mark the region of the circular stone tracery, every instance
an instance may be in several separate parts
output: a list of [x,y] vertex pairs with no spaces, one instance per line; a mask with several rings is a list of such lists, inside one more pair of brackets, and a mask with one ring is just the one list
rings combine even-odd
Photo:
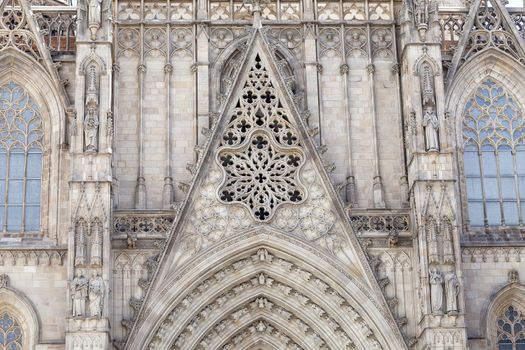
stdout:
[[221,201],[226,203],[237,202],[246,205],[250,210],[253,216],[259,221],[265,221],[269,219],[276,208],[282,203],[299,203],[304,201],[305,195],[305,189],[300,185],[297,173],[304,163],[304,155],[301,149],[297,147],[284,148],[279,146],[265,130],[259,130],[253,132],[243,144],[237,147],[223,147],[218,154],[218,161],[223,168],[226,175],[222,185],[219,190],[219,197]]
[[250,71],[230,120],[223,134],[217,160],[223,171],[223,181],[218,192],[219,199],[224,203],[237,203],[245,205],[250,211],[256,221],[269,221],[278,206],[283,203],[302,203],[306,196],[306,189],[300,184],[298,172],[305,162],[305,154],[300,146],[297,133],[279,99],[277,93],[259,56],[255,56],[255,62]]

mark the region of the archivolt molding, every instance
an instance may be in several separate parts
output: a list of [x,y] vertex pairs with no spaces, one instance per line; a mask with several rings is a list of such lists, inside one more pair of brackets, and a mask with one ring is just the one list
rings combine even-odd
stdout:
[[[167,334],[175,336],[183,330],[171,331],[166,330],[173,322],[167,319],[168,313],[180,304],[186,295],[182,291],[192,291],[191,287],[207,278],[203,271],[217,271],[236,255],[272,243],[282,251],[289,251],[290,247],[296,248],[292,255],[303,253],[299,261],[309,261],[311,266],[322,268],[325,276],[336,276],[337,285],[331,286],[348,304],[363,312],[360,316],[375,335],[360,335],[361,340],[349,339],[359,342],[361,348],[376,347],[374,341],[385,348],[405,348],[404,340],[383,296],[349,223],[341,202],[331,185],[323,164],[277,68],[264,34],[257,31],[249,42],[246,58],[242,70],[246,75],[236,80],[231,91],[242,91],[249,68],[257,64],[256,56],[260,55],[283,102],[283,107],[288,107],[289,119],[297,127],[299,139],[307,160],[298,176],[306,188],[307,198],[301,205],[284,204],[278,209],[272,219],[262,225],[254,220],[247,209],[235,203],[221,204],[216,192],[222,177],[218,164],[213,161],[229,121],[228,114],[237,106],[238,96],[231,97],[222,108],[228,113],[213,125],[210,138],[199,154],[197,175],[191,184],[187,184],[187,193],[174,226],[174,231],[158,261],[161,267],[156,270],[133,327],[126,345],[131,349],[145,349],[154,334],[161,339],[161,344],[169,344],[165,338]],[[271,276],[275,281],[286,282],[319,305],[325,305],[336,315],[340,313],[341,305],[329,300],[329,295],[314,296],[311,291],[303,291],[304,286],[295,286],[285,277]],[[191,303],[213,300],[211,295],[197,291]],[[177,321],[175,327],[181,327],[195,316],[197,305],[191,306],[192,314],[186,315],[186,321]],[[351,320],[340,323],[346,334],[351,334]],[[235,281],[250,276],[241,275],[235,275]],[[219,292],[223,289],[216,287],[206,290]],[[343,317],[349,317],[350,311],[346,311]],[[159,331],[152,331],[153,326]]]
[[263,343],[269,347],[276,350],[297,350],[301,349],[298,343],[282,331],[269,322],[260,320],[258,320],[247,326],[228,339],[228,342],[221,348],[225,350],[233,350],[241,348],[244,349],[250,349],[261,343]]
[[485,310],[482,311],[482,317],[480,320],[480,328],[482,332],[486,332],[485,336],[489,342],[497,338],[496,333],[497,329],[496,325],[496,321],[505,311],[509,306],[513,306],[517,308],[522,312],[525,310],[525,286],[518,282],[508,284],[493,294]]
[[[292,339],[308,339],[308,344],[316,344],[316,349],[344,349],[361,348],[382,349],[379,341],[369,323],[351,304],[359,304],[355,300],[349,301],[319,273],[305,269],[282,255],[264,247],[251,249],[250,255],[233,260],[223,267],[210,272],[206,278],[189,292],[181,296],[178,301],[161,323],[149,345],[149,349],[162,349],[173,345],[173,349],[207,349],[216,348],[234,334],[233,330],[239,330],[239,323],[248,325],[260,319],[282,324],[286,332],[290,332]],[[311,348],[302,344],[301,348]]]
[[22,291],[19,290],[10,286],[8,275],[0,275],[0,315],[3,311],[7,311],[16,318],[23,330],[23,341],[24,349],[33,350],[38,343],[40,336],[40,320],[33,304]]

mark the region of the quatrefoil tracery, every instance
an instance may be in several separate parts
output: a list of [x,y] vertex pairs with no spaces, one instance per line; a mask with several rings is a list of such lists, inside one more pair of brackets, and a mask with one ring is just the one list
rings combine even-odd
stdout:
[[269,221],[278,206],[283,203],[300,203],[305,200],[306,190],[300,183],[298,173],[305,161],[305,155],[300,146],[298,134],[295,128],[290,122],[287,111],[282,105],[268,73],[258,55],[255,64],[252,66],[226,129],[222,135],[221,144],[217,157],[217,161],[223,170],[223,181],[218,191],[218,197],[224,203],[239,203],[247,207],[256,221]]
[[281,203],[300,203],[304,201],[306,194],[304,187],[299,182],[298,173],[305,160],[304,152],[298,147],[281,147],[270,133],[262,128],[249,133],[241,145],[233,147],[225,146],[220,149],[217,160],[226,174],[218,194],[221,201],[227,203],[239,203],[246,206],[257,221],[268,221]]

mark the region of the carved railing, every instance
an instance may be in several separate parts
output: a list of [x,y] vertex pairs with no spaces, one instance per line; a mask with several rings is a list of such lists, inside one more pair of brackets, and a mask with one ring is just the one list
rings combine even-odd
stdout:
[[[196,10],[192,0],[145,2],[136,0],[126,1],[118,0],[115,7],[116,11],[116,21],[121,24],[127,23],[152,22],[158,23],[191,21],[196,19]],[[370,21],[390,23],[394,18],[394,11],[392,2],[388,0],[364,0],[358,1],[336,0],[321,0],[316,2],[314,13],[317,20],[324,22],[355,21]],[[247,23],[253,21],[253,4],[244,0],[209,0],[208,5],[208,17],[213,23],[230,22]],[[303,5],[301,0],[268,0],[261,3],[261,20],[267,22],[279,22],[283,23],[303,20]]]
[[173,224],[175,217],[174,211],[158,211],[154,212],[132,211],[117,211],[113,213],[113,238],[124,238],[130,235],[140,238],[167,238]]
[[457,47],[465,22],[467,16],[467,12],[452,12],[448,13],[439,13],[439,22],[441,30],[442,50],[443,52],[452,53],[455,48]]
[[35,17],[46,45],[52,54],[55,53],[74,53],[76,50],[76,32],[77,26],[76,22],[77,18],[77,11],[75,7],[65,6],[33,6],[32,9],[35,14]]
[[353,210],[350,214],[350,222],[356,234],[360,236],[372,233],[391,234],[396,234],[409,233],[411,225],[410,224],[410,216],[408,212],[403,212],[383,211],[376,213],[363,212],[362,214]]

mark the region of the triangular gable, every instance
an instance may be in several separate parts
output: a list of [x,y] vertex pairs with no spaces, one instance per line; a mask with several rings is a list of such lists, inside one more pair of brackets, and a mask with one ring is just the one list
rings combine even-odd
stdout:
[[[393,333],[398,349],[405,347],[402,337],[357,238],[353,232],[343,206],[333,187],[305,124],[299,115],[262,31],[257,29],[249,42],[247,53],[235,83],[198,165],[198,171],[178,214],[173,231],[159,260],[159,267],[151,279],[144,303],[135,319],[139,320],[133,327],[128,345],[141,339],[140,330],[147,322],[158,300],[157,295],[166,295],[166,288],[200,261],[207,258],[222,243],[247,233],[273,234],[289,238],[290,242],[297,240],[317,251],[322,256],[333,258],[334,270],[345,271],[359,288],[381,312],[383,320],[390,324],[388,332]],[[151,348],[164,348],[160,335],[155,335],[157,345]]]
[[6,50],[13,49],[35,61],[38,64],[48,73],[60,93],[60,97],[65,108],[69,105],[69,99],[65,91],[64,87],[60,82],[60,77],[40,34],[39,29],[27,0],[4,0],[0,5],[0,12],[4,14],[0,20],[0,34],[4,39],[3,45],[0,49],[0,55]]
[[525,44],[524,40],[520,35],[508,11],[501,0],[475,0],[471,6],[456,50],[453,57],[451,66],[447,74],[447,81],[449,85],[463,63],[489,49],[495,49],[505,53],[521,63],[525,63]]

